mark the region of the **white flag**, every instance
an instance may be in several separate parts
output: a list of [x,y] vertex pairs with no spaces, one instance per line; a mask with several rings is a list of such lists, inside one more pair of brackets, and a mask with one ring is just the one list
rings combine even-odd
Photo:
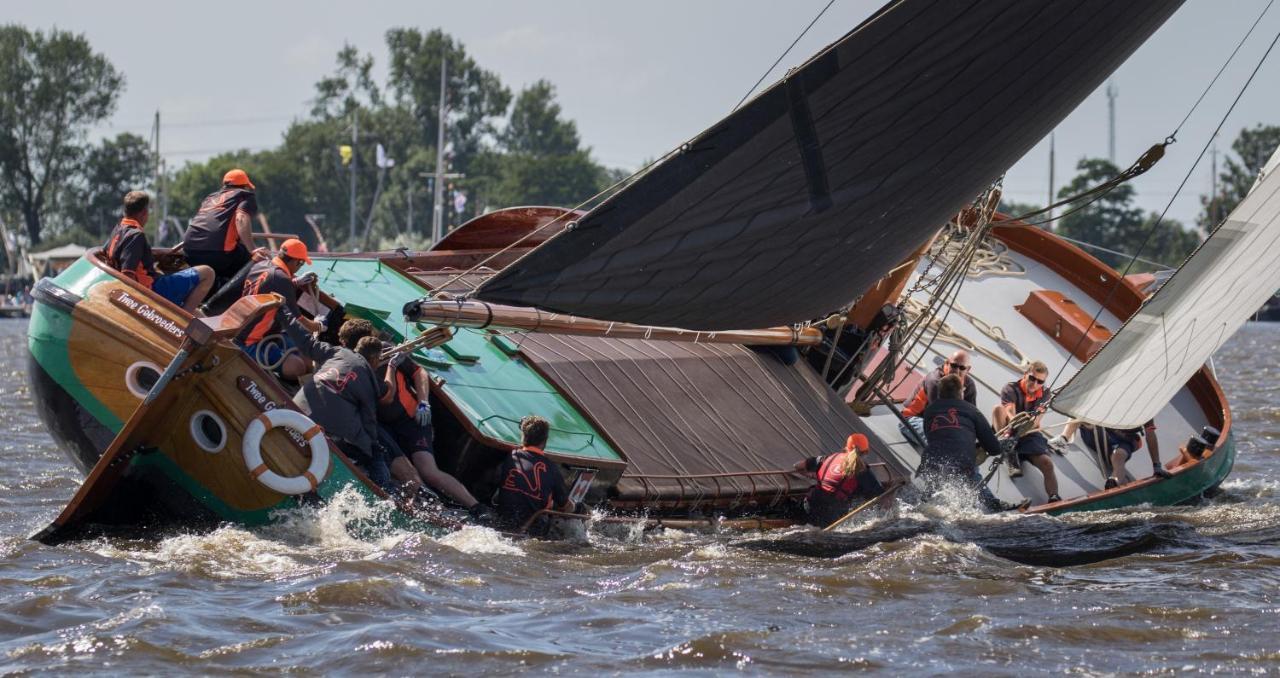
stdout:
[[455,212],[461,214],[465,209],[467,198],[465,192],[458,190],[453,193],[453,203]]
[[383,169],[388,169],[395,166],[395,160],[388,157],[384,148],[381,144],[377,144],[376,149],[376,166]]

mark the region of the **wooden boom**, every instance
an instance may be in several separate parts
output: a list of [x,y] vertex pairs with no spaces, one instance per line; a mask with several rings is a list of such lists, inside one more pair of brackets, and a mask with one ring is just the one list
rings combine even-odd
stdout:
[[753,330],[740,330],[709,332],[604,321],[542,311],[536,308],[499,305],[476,301],[453,300],[443,301],[419,300],[406,304],[403,311],[407,320],[451,327],[487,328],[496,327],[542,333],[701,343],[717,343],[746,345],[807,346],[818,345],[822,339],[821,331],[814,327],[778,327]]

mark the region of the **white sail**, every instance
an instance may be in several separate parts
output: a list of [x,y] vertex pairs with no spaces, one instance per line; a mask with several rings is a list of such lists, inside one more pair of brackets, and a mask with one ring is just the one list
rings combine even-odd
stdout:
[[1077,419],[1116,428],[1138,427],[1155,416],[1227,339],[1280,288],[1280,168],[1280,149],[1276,150],[1246,198],[1181,267],[1080,371],[1057,393],[1052,403],[1053,409]]

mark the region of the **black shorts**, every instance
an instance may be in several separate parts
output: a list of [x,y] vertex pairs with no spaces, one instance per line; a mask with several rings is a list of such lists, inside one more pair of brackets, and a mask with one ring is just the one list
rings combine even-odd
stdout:
[[386,431],[406,456],[421,451],[433,453],[433,429],[430,423],[424,426],[419,425],[415,419],[406,416],[391,422],[383,422],[380,428]]
[[1048,454],[1050,450],[1047,438],[1041,432],[1035,432],[1019,439],[1016,445],[1015,450],[1020,457],[1030,457]]
[[[1133,454],[1141,445],[1140,440],[1124,435],[1114,429],[1104,429],[1106,433],[1105,445],[1107,454],[1116,451],[1123,451],[1126,455],[1126,462]],[[1094,427],[1084,426],[1079,430],[1082,440],[1089,449],[1097,452],[1096,433]]]
[[1126,455],[1126,461],[1131,458],[1138,446],[1135,440],[1120,434],[1113,430],[1107,428],[1107,445],[1113,451],[1124,451]]
[[213,269],[217,280],[214,289],[234,277],[245,265],[251,261],[251,254],[246,250],[239,247],[229,252],[219,251],[187,251],[183,253],[190,266],[206,265]]

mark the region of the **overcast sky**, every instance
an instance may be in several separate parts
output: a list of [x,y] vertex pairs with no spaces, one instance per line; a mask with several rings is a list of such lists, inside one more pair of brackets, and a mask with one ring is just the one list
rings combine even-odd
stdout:
[[[315,82],[333,70],[335,52],[347,41],[385,62],[383,35],[392,26],[440,27],[463,42],[474,59],[514,90],[543,77],[555,84],[565,114],[577,122],[583,139],[600,163],[631,169],[683,142],[726,114],[819,11],[826,0],[708,0],[700,2],[662,0],[639,3],[569,1],[433,3],[408,1],[219,3],[27,0],[6,2],[4,21],[81,32],[126,75],[128,84],[106,134],[127,130],[146,136],[157,108],[163,117],[162,149],[171,166],[234,148],[262,149],[277,145],[289,120],[305,115]],[[1266,0],[1191,0],[1116,72],[1117,164],[1126,165],[1173,129],[1264,7]],[[1162,164],[1134,184],[1144,208],[1159,210],[1169,200],[1214,127],[1280,27],[1280,8],[1272,10],[1188,124]],[[1107,155],[1107,104],[1104,87],[1093,93],[1056,131],[1058,186],[1069,180],[1079,157]],[[1218,146],[1225,150],[1241,126],[1280,122],[1280,53],[1274,53],[1228,122]],[[881,4],[879,0],[838,0],[767,80],[767,84],[854,26]],[[1044,140],[1006,176],[1006,194],[1014,200],[1044,203],[1049,181],[1048,142]],[[1198,195],[1209,191],[1208,158],[1173,205],[1171,215],[1190,223],[1199,210]]]

